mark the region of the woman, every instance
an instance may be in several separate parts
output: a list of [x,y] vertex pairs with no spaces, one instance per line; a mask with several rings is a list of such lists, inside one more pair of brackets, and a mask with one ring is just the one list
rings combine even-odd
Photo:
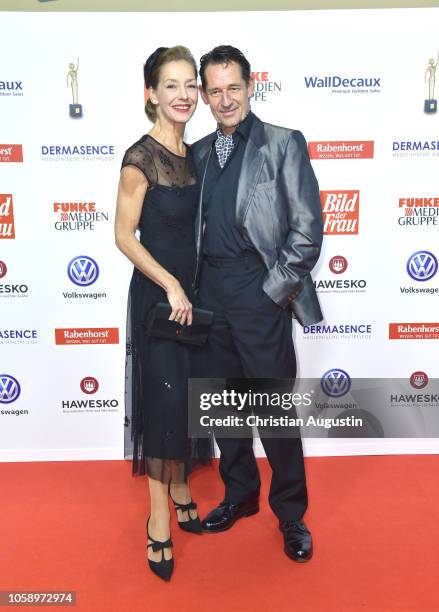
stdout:
[[[187,475],[193,466],[208,459],[211,451],[206,441],[189,440],[187,436],[187,379],[190,375],[191,352],[197,349],[172,341],[146,337],[143,324],[148,309],[157,302],[169,302],[172,308],[170,319],[183,324],[192,322],[192,284],[195,266],[195,218],[199,194],[191,152],[183,140],[185,126],[195,111],[198,97],[196,64],[188,48],[178,46],[170,48],[159,47],[148,59],[144,67],[145,84],[148,96],[145,111],[153,126],[149,132],[127,150],[123,159],[118,193],[115,229],[116,245],[135,265],[130,287],[127,328],[126,426],[132,425],[126,436],[126,447],[133,447],[133,474],[148,474],[151,506],[151,513],[147,523],[149,565],[152,571],[165,580],[169,580],[173,570],[169,520],[168,493],[174,502],[180,527],[192,533],[201,533],[201,526],[187,481]],[[140,232],[139,241],[135,235],[137,228]]]

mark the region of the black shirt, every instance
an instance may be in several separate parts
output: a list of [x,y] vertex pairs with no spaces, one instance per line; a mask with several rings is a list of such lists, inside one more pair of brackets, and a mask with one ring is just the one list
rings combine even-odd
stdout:
[[253,121],[254,114],[250,111],[246,117],[237,127],[233,134],[234,147],[222,169],[219,164],[214,141],[212,145],[213,149],[208,163],[203,192],[203,206],[206,225],[203,240],[203,254],[218,257],[239,257],[245,251],[253,250],[252,246],[239,231],[236,225],[236,198],[243,157]]

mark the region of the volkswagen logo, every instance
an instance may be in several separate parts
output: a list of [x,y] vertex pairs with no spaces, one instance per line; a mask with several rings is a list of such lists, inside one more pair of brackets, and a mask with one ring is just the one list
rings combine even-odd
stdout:
[[5,374],[0,374],[0,403],[4,404],[8,404],[13,402],[19,397],[21,390],[19,382],[13,377],[9,375]]
[[69,262],[67,270],[70,280],[75,284],[81,286],[88,286],[94,283],[97,279],[99,275],[99,267],[95,260],[87,256],[77,256]]
[[325,394],[331,397],[341,397],[349,391],[351,386],[351,380],[348,374],[343,370],[336,368],[327,371],[321,378],[321,388]]
[[418,251],[411,255],[407,262],[407,272],[412,279],[418,281],[426,281],[431,279],[436,273],[438,269],[438,260],[431,252],[425,251]]

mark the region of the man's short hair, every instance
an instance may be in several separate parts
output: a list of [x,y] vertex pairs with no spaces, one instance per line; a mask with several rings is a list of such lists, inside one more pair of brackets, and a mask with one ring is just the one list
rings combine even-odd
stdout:
[[242,52],[238,49],[229,45],[220,45],[202,56],[200,60],[200,75],[203,89],[206,89],[205,71],[208,65],[227,65],[231,62],[234,62],[240,65],[242,76],[247,85],[250,81],[251,77],[251,71],[250,64]]

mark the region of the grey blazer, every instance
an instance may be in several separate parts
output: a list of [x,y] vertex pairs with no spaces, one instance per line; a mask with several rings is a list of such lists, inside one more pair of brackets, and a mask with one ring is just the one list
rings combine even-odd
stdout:
[[[282,308],[289,306],[297,319],[303,326],[320,322],[323,317],[310,273],[319,258],[323,235],[323,223],[318,183],[310,163],[306,142],[302,132],[264,123],[255,116],[244,155],[238,188],[236,206],[236,222],[238,228],[259,254],[267,269],[262,288],[270,298]],[[203,232],[203,189],[208,159],[212,153],[215,131],[194,144],[192,150],[201,185],[199,205],[196,223],[197,265],[194,286],[198,288]]]

